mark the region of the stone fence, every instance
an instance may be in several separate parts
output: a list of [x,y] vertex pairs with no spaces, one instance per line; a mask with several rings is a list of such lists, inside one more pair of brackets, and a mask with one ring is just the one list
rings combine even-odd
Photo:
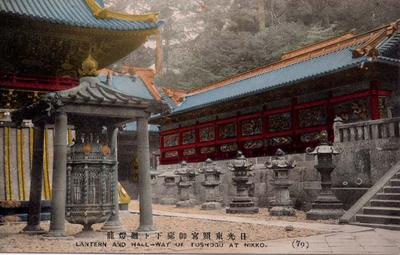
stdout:
[[397,118],[383,119],[344,124],[340,118],[335,118],[334,131],[334,143],[345,143],[364,140],[387,139],[393,137],[397,137],[399,133],[400,121],[400,117]]

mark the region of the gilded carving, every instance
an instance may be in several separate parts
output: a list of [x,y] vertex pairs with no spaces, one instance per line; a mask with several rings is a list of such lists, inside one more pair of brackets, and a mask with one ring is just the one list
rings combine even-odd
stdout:
[[308,142],[319,141],[320,136],[320,132],[309,132],[311,133],[306,133],[300,136],[300,140],[303,142]]
[[164,147],[170,147],[179,145],[179,134],[170,134],[172,135],[168,135],[164,136]]
[[195,143],[195,130],[188,130],[190,131],[186,131],[182,133],[182,144],[191,144]]
[[347,102],[342,103],[335,106],[334,109],[335,115],[341,117],[344,123],[363,121],[370,119],[370,114],[368,104],[368,100],[367,98],[363,98],[361,99],[355,100]]
[[215,129],[212,125],[212,127],[208,127],[202,128],[199,130],[200,140],[200,142],[209,141],[215,140]]
[[257,149],[263,147],[264,143],[263,140],[250,140],[245,142],[243,147],[246,149]]
[[229,143],[227,144],[221,145],[220,147],[220,151],[222,152],[226,152],[237,151],[238,147],[237,143]]
[[164,157],[167,158],[177,157],[178,155],[178,151],[167,151],[169,152],[165,152]]
[[276,132],[284,130],[287,130],[291,129],[291,113],[289,112],[284,112],[286,113],[281,113],[268,116],[269,126],[268,130],[271,132]]
[[315,107],[304,109],[299,111],[299,122],[300,120],[299,126],[302,128],[310,127],[315,126],[322,125],[326,124],[327,120],[326,106],[317,106],[319,107]]
[[184,149],[183,151],[183,155],[186,156],[194,155],[196,152],[195,148],[187,148],[189,149]]
[[262,133],[262,119],[260,118],[254,118],[256,119],[251,119],[243,120],[241,123],[242,132],[242,136],[248,136],[260,134]]
[[288,136],[283,136],[285,137],[279,137],[267,138],[265,141],[265,146],[273,146],[284,145],[292,143],[292,138]]
[[213,146],[209,147],[203,147],[200,149],[200,153],[203,154],[207,154],[215,152],[215,147]]
[[229,123],[227,124],[226,124],[219,126],[220,138],[222,139],[231,138],[236,136],[236,124],[234,123]]

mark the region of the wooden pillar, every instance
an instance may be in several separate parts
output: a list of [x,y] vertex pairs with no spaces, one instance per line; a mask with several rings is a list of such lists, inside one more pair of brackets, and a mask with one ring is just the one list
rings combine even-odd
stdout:
[[114,208],[111,215],[101,229],[101,230],[106,231],[122,231],[122,226],[120,221],[119,212],[119,207],[118,184],[118,144],[117,140],[118,136],[118,127],[109,127],[107,131],[108,131],[109,143],[112,155],[113,153],[117,162],[115,166],[114,165],[113,180],[114,178],[113,206]]
[[66,194],[66,179],[67,151],[67,114],[63,112],[55,114],[54,139],[54,153],[53,166],[54,166],[52,182],[51,218],[49,233],[45,236],[49,237],[58,238],[66,237],[65,230],[65,216]]
[[377,82],[375,81],[371,81],[370,86],[371,93],[370,95],[371,119],[373,120],[378,119],[380,118],[379,105],[378,91],[377,86]]
[[137,121],[137,135],[137,152],[139,164],[139,198],[140,220],[140,225],[136,232],[152,232],[156,230],[153,224],[152,197],[152,192],[150,170],[150,159],[148,125],[148,118],[139,117]]
[[41,203],[42,186],[43,178],[43,151],[44,129],[44,123],[37,123],[33,129],[33,155],[31,167],[31,179],[29,200],[28,219],[27,226],[23,229],[22,233],[33,234],[42,234],[46,232],[40,227]]

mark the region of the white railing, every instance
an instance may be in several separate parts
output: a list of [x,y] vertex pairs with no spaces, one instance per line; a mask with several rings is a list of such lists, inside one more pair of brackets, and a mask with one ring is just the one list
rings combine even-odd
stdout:
[[341,117],[336,117],[334,124],[334,142],[348,142],[368,140],[386,139],[399,136],[400,122],[400,118],[381,119],[377,120],[371,120],[353,123],[343,124]]

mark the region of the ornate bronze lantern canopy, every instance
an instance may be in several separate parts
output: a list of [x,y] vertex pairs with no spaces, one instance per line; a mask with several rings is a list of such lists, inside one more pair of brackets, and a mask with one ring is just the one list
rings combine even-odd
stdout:
[[70,223],[81,224],[84,226],[83,231],[92,231],[92,224],[105,222],[118,208],[114,208],[113,200],[116,183],[114,171],[117,171],[117,162],[115,152],[111,153],[110,148],[108,144],[100,142],[99,134],[93,135],[93,133],[81,133],[79,138],[73,145],[69,146],[67,154],[67,190],[66,213],[66,218]]

